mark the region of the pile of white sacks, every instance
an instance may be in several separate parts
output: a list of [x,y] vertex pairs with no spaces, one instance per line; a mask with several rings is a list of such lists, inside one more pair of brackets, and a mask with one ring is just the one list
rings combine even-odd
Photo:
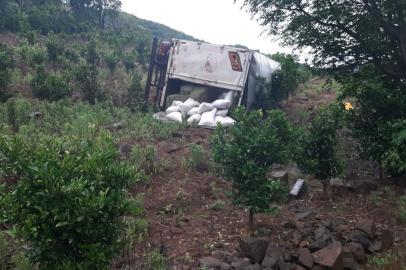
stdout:
[[232,92],[228,92],[230,93],[225,94],[215,101],[211,103],[204,102],[200,103],[190,98],[184,102],[178,101],[173,101],[172,105],[166,109],[165,113],[167,118],[172,121],[182,123],[185,119],[189,125],[197,124],[198,126],[215,127],[218,123],[225,127],[233,126],[235,122],[232,118],[227,116],[229,109],[232,104]]

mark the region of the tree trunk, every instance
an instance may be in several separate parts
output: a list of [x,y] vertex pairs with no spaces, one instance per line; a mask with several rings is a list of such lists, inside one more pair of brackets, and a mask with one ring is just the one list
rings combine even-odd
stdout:
[[248,226],[249,232],[252,236],[253,235],[255,230],[254,221],[254,213],[251,207],[249,210],[249,215]]

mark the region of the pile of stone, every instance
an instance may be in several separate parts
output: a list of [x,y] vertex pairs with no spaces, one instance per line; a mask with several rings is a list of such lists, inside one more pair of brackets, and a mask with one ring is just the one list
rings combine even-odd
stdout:
[[271,242],[269,237],[246,238],[240,240],[239,247],[235,254],[221,258],[207,257],[201,258],[199,261],[200,266],[212,270],[285,270],[301,270],[312,269],[323,270],[363,269],[362,267],[367,261],[367,255],[387,250],[392,247],[394,239],[391,232],[387,230],[377,231],[374,222],[370,220],[361,220],[352,228],[347,230],[342,228],[342,223],[330,220],[325,222],[315,230],[299,229],[296,227],[295,222],[290,221],[286,223],[286,230],[293,230],[290,233],[292,240],[284,246],[278,246]]
[[205,102],[200,103],[194,99],[190,98],[183,102],[174,100],[171,105],[166,109],[165,113],[165,117],[169,120],[175,122],[181,123],[185,121],[190,125],[196,124],[203,127],[215,127],[218,123],[225,127],[229,127],[234,125],[235,121],[231,117],[227,116],[230,108],[232,104],[233,95],[232,91],[224,94],[218,99],[211,103]]

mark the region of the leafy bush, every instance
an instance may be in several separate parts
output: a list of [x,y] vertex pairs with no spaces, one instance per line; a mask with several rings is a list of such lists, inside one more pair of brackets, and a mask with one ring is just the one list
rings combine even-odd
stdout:
[[46,74],[45,66],[41,65],[36,67],[36,73],[31,83],[31,85],[34,96],[40,99],[45,99],[49,100],[54,101],[68,97],[71,93],[71,91],[69,83],[69,79],[67,74],[52,73]]
[[46,45],[48,53],[48,57],[49,61],[53,63],[55,65],[56,62],[59,56],[63,54],[65,49],[64,50],[64,46],[62,42],[56,35],[52,34],[49,34],[46,43]]
[[402,176],[406,175],[406,119],[403,119],[390,124],[390,128],[391,138],[389,145],[389,147],[386,151],[383,158],[383,165],[386,170],[393,176]]
[[401,224],[405,224],[406,222],[406,195],[399,197],[397,203],[397,211],[396,215],[398,220]]
[[120,59],[119,60],[119,56],[116,51],[109,49],[104,55],[104,60],[111,72],[112,72],[115,70],[118,63]]
[[269,111],[269,115],[267,119],[263,120],[260,111],[247,112],[242,108],[238,108],[233,115],[237,122],[233,127],[226,130],[220,126],[218,126],[211,140],[212,149],[214,160],[223,167],[224,177],[232,181],[234,189],[233,194],[234,202],[238,204],[249,208],[250,212],[250,229],[253,230],[253,213],[268,211],[271,203],[277,201],[286,194],[280,183],[268,180],[266,176],[272,164],[285,162],[289,160],[291,153],[291,144],[293,140],[293,130],[284,114],[280,111]]
[[193,143],[189,145],[189,156],[186,162],[187,167],[195,169],[203,169],[206,164],[206,154],[203,147],[201,145]]
[[403,92],[406,86],[405,82],[399,83],[384,76],[376,69],[371,66],[363,66],[360,71],[354,74],[343,74],[338,79],[343,85],[341,99],[350,98],[355,100],[354,105],[354,109],[347,113],[347,120],[352,134],[360,143],[363,156],[378,162],[381,166],[381,178],[383,177],[382,166],[386,166],[390,173],[396,175],[397,165],[393,163],[400,161],[402,155],[398,156],[396,147],[402,148],[402,138],[401,126],[406,116],[406,97]]
[[18,175],[19,180],[10,192],[5,195],[7,208],[2,209],[6,218],[5,222],[15,225],[16,235],[23,238],[29,243],[28,254],[32,262],[36,262],[44,269],[73,269],[107,269],[110,260],[119,249],[121,245],[119,240],[124,229],[123,215],[140,212],[127,199],[125,191],[129,185],[141,177],[130,165],[117,162],[118,154],[111,138],[106,134],[96,134],[98,129],[94,128],[93,136],[81,138],[71,136],[58,139],[44,138],[42,142],[34,145],[29,145],[23,142],[18,136],[14,138],[3,136],[0,141],[0,154],[5,164],[13,164],[5,169],[7,174]]
[[104,96],[97,80],[98,73],[96,69],[91,66],[85,65],[81,65],[76,69],[75,76],[79,87],[83,95],[84,100],[88,101],[89,103],[95,105],[96,101],[100,101],[104,100]]
[[322,181],[325,192],[326,190],[330,179],[341,174],[343,169],[343,165],[337,155],[337,130],[340,125],[341,121],[340,106],[333,104],[328,107],[320,108],[316,115],[309,123],[300,143],[302,148],[302,153],[297,156],[298,163],[302,170],[308,173],[314,174],[314,176]]
[[7,48],[4,44],[0,44],[0,102],[3,102],[9,98],[12,95],[8,92],[7,87],[11,79],[11,69],[13,68],[14,64],[13,54],[12,50]]

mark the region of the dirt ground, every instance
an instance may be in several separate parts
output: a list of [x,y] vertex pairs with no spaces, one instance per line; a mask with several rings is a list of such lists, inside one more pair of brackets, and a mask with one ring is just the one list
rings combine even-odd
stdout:
[[[231,184],[218,175],[210,159],[209,146],[210,130],[191,128],[175,134],[171,141],[149,142],[125,142],[131,144],[155,144],[158,154],[158,162],[165,164],[163,171],[153,175],[148,183],[137,188],[134,193],[145,193],[145,212],[149,225],[149,230],[144,249],[158,249],[167,259],[171,269],[199,269],[197,262],[202,256],[214,256],[220,258],[229,256],[235,252],[240,238],[248,235],[247,226],[247,211],[233,205],[229,193]],[[311,226],[315,227],[330,219],[341,219],[345,228],[352,228],[355,222],[363,218],[374,219],[379,229],[389,228],[395,235],[395,250],[399,250],[406,245],[406,228],[398,223],[395,216],[395,198],[403,194],[403,190],[386,180],[385,185],[374,186],[359,190],[335,189],[331,191],[333,200],[325,199],[322,195],[322,187],[318,181],[307,177],[308,192],[300,198],[291,198],[284,204],[280,205],[276,214],[257,214],[256,218],[258,234],[270,236],[272,242],[280,246],[292,248],[299,243],[292,242],[292,230],[286,228],[286,222],[295,220],[298,230]],[[349,155],[351,168],[351,181],[375,180],[379,175],[373,163]],[[301,108],[310,114],[317,105],[327,103],[334,99],[334,94],[327,94],[314,97],[298,98],[283,107],[292,116],[293,108]],[[189,154],[190,143],[201,144],[206,150],[206,166],[197,170],[185,167],[185,161]],[[388,268],[376,268],[366,265],[364,269],[401,269],[400,265],[406,265],[403,258]],[[297,221],[297,214],[307,210],[312,213],[305,220]]]

